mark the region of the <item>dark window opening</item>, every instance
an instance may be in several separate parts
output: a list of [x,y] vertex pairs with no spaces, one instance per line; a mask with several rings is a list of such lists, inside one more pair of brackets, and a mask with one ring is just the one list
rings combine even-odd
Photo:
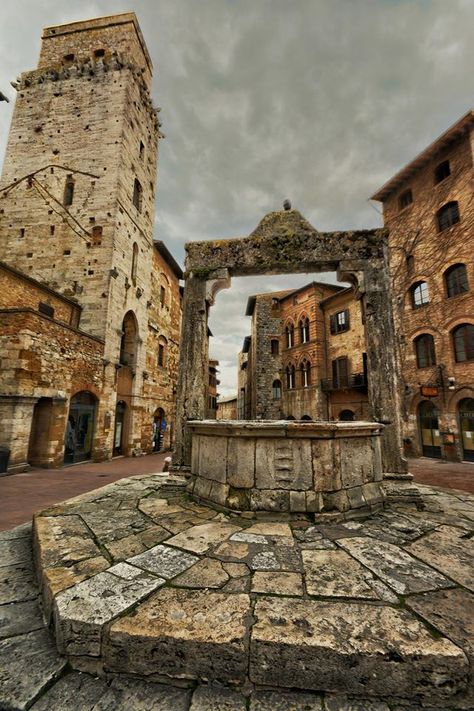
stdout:
[[138,247],[137,243],[134,243],[133,246],[132,256],[131,277],[132,282],[134,286],[136,285],[137,275],[138,252]]
[[345,308],[345,310],[337,313],[330,316],[330,333],[335,334],[347,331],[349,328],[350,323],[349,314],[349,310]]
[[414,270],[415,264],[415,260],[413,255],[408,255],[406,258],[406,264],[408,273],[412,273]]
[[105,56],[105,49],[101,48],[94,51],[94,57],[96,58],[100,58]]
[[410,189],[403,191],[399,197],[398,202],[400,211],[402,209],[403,209],[413,202],[413,197],[411,189]]
[[20,238],[23,238],[25,235],[25,228],[21,227],[23,228],[20,228],[20,235],[19,233]]
[[70,174],[66,179],[65,187],[64,191],[63,204],[65,206],[71,206],[73,203],[74,190],[75,184],[73,179]]
[[422,368],[432,366],[436,364],[436,360],[435,345],[433,336],[429,334],[420,334],[414,341],[417,363],[417,368]]
[[144,157],[144,153],[145,147],[143,142],[141,141],[140,140],[139,149],[139,155],[140,159],[143,159]]
[[54,314],[55,312],[54,308],[50,305],[46,303],[42,302],[39,302],[38,309],[39,312],[51,318],[54,318]]
[[162,285],[160,288],[160,303],[161,307],[164,307],[166,302],[166,291],[164,287]]
[[272,386],[272,398],[275,400],[280,400],[281,398],[281,391],[282,393],[281,385],[281,381],[279,380],[274,380]]
[[474,360],[474,325],[470,324],[463,324],[452,330],[455,358],[456,362],[465,362]]
[[75,56],[74,53],[71,53],[64,55],[64,61],[66,62],[70,62],[74,61]]
[[279,353],[279,340],[277,339],[271,339],[271,354],[274,355],[278,355]]
[[455,200],[444,205],[437,213],[437,217],[438,227],[439,231],[443,231],[456,224],[460,222],[460,216],[458,204]]
[[142,187],[138,179],[135,178],[134,182],[133,197],[133,204],[140,213],[142,209]]
[[463,264],[457,264],[450,267],[445,273],[445,280],[448,298],[464,293],[469,292],[469,287],[466,266]]
[[101,245],[102,240],[103,230],[102,226],[94,226],[92,229],[92,245],[97,246]]
[[449,176],[451,172],[449,160],[445,160],[436,167],[435,172],[435,184],[439,183]]
[[341,421],[353,421],[355,420],[355,416],[353,411],[349,409],[345,409],[345,410],[340,411],[338,419]]

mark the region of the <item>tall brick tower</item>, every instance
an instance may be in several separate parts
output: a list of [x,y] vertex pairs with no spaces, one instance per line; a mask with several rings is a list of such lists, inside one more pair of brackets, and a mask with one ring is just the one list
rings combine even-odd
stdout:
[[6,286],[0,292],[0,443],[11,449],[11,467],[20,468],[27,463],[48,466],[146,451],[172,440],[180,318],[179,267],[162,243],[152,243],[159,121],[150,96],[152,64],[134,13],[128,13],[45,28],[37,69],[23,73],[16,82],[17,96],[0,185],[0,278]]
[[152,66],[135,14],[128,13],[44,29],[38,68],[21,74],[17,88],[18,94],[11,126],[0,189],[13,186],[0,196],[0,259],[69,297],[76,298],[82,307],[80,328],[107,341],[105,358],[114,359],[120,347],[117,331],[121,329],[125,311],[133,311],[139,324],[146,310],[141,294],[147,290],[150,274],[159,121],[150,98]]

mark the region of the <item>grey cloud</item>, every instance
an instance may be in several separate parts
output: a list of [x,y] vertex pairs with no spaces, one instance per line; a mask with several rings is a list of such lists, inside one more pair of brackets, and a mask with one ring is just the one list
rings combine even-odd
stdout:
[[[154,96],[162,111],[166,139],[161,142],[158,178],[156,233],[182,261],[185,240],[247,235],[266,212],[279,208],[286,197],[317,227],[324,230],[380,226],[379,207],[370,205],[367,198],[389,177],[472,105],[474,49],[471,39],[474,16],[473,0],[294,0],[174,0],[170,2],[107,0],[66,4],[61,0],[3,0],[0,11],[0,90],[15,96],[8,83],[21,71],[36,66],[42,26],[97,15],[132,10],[136,11],[155,65]],[[3,156],[12,104],[0,103],[0,156]],[[219,295],[213,315],[215,332],[229,326]],[[232,362],[234,342],[223,341],[218,350],[223,361]],[[285,278],[272,281],[277,289],[288,282]]]

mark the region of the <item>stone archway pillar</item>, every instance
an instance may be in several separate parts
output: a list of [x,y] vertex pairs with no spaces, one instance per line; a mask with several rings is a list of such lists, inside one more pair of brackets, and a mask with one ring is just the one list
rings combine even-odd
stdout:
[[187,428],[188,420],[205,420],[207,405],[206,401],[209,378],[208,336],[208,310],[219,290],[230,286],[230,274],[225,268],[200,274],[192,273],[186,279],[183,302],[183,308],[177,401],[176,434],[176,443],[173,459],[173,468],[183,468],[190,467],[191,457],[191,438]]

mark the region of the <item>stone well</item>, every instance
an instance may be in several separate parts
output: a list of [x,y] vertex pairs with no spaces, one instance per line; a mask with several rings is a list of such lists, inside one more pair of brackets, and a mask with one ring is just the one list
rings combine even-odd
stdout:
[[382,424],[370,422],[213,421],[205,420],[188,422],[192,440],[191,480],[188,489],[196,498],[233,510],[315,513],[330,513],[348,517],[379,508],[383,505],[381,447]]

